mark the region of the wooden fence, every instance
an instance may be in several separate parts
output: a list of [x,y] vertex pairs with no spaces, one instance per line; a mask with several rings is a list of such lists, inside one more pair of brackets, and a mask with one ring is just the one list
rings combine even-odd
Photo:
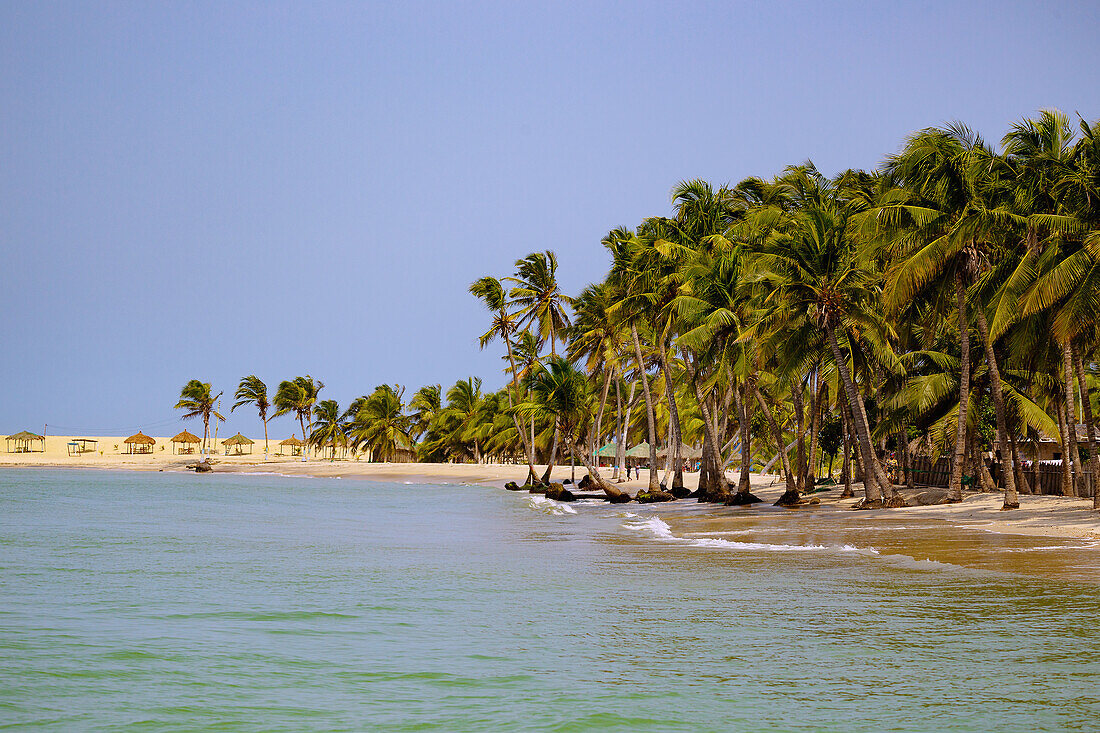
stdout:
[[[950,480],[951,468],[951,457],[943,456],[934,462],[928,457],[911,457],[910,462],[914,485],[947,488]],[[1063,477],[1061,465],[1041,463],[1022,469],[1033,494],[1061,495]],[[1094,490],[1092,475],[1086,471],[1083,475],[1078,477],[1078,496],[1089,497],[1093,496]],[[1000,485],[1001,464],[997,462],[988,465],[995,484]],[[964,476],[964,484],[976,487],[980,486],[979,478]]]

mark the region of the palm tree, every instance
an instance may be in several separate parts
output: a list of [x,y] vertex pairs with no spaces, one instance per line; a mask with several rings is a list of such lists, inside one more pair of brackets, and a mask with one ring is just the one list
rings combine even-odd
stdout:
[[231,408],[231,413],[239,407],[252,403],[257,408],[259,416],[264,425],[265,439],[264,455],[266,460],[268,453],[268,411],[272,404],[268,400],[266,384],[254,374],[242,378],[234,395],[236,401]]
[[[510,387],[507,392],[509,408],[514,407],[515,399],[513,395],[518,389],[518,381],[515,356],[512,343],[512,337],[517,328],[517,317],[509,311],[508,297],[500,280],[490,276],[485,276],[474,282],[469,289],[472,294],[481,300],[493,315],[492,327],[479,340],[482,349],[498,337],[504,342],[512,376]],[[515,429],[526,449],[529,470],[528,484],[537,484],[537,477],[534,467],[534,446],[528,444],[526,433],[520,425],[518,416],[514,416]]]
[[404,389],[388,385],[381,385],[364,401],[353,418],[350,428],[352,444],[357,449],[363,446],[369,447],[375,457],[381,456],[383,461],[390,462],[398,448],[411,448],[414,417],[404,413],[402,401]]
[[442,408],[441,385],[434,384],[422,387],[415,393],[409,403],[409,408],[412,412],[412,419],[409,433],[419,441],[429,429]]
[[278,417],[293,412],[299,420],[304,436],[306,436],[306,424],[312,420],[312,412],[320,391],[325,386],[321,381],[315,381],[309,374],[280,382],[273,401],[276,411],[272,417]]
[[336,400],[329,399],[318,402],[313,408],[316,419],[310,424],[310,431],[307,443],[320,451],[326,448],[330,449],[330,460],[334,460],[338,449],[347,446],[346,421]]
[[202,418],[204,425],[202,452],[206,454],[206,443],[209,430],[209,424],[211,417],[221,421],[226,420],[216,409],[216,403],[222,392],[212,396],[211,383],[204,383],[196,379],[192,379],[181,389],[180,398],[174,408],[186,410],[182,419]]
[[629,500],[629,496],[620,491],[602,478],[598,470],[585,452],[577,450],[576,433],[591,415],[591,398],[588,381],[583,373],[578,370],[564,357],[551,356],[546,366],[541,365],[527,378],[530,400],[516,407],[523,414],[534,414],[553,417],[559,428],[560,434],[570,452],[580,457],[592,480],[603,489],[608,498],[614,501]]

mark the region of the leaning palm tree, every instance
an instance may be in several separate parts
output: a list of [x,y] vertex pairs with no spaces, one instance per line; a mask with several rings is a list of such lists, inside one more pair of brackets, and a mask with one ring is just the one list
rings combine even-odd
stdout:
[[226,420],[216,409],[216,403],[222,392],[212,396],[211,383],[204,383],[196,379],[192,379],[181,389],[180,398],[174,408],[186,410],[182,419],[202,418],[204,425],[202,452],[206,454],[206,443],[209,430],[209,422],[212,417],[220,421]]
[[265,440],[264,455],[266,460],[268,453],[268,411],[271,406],[267,393],[267,386],[257,375],[250,375],[242,378],[234,395],[236,400],[231,409],[231,413],[239,407],[249,404],[255,405],[264,427]]
[[307,436],[306,427],[307,422],[311,421],[313,408],[317,401],[319,391],[324,387],[324,383],[314,380],[310,375],[296,377],[291,380],[285,380],[280,383],[273,400],[273,404],[276,410],[272,417],[278,417],[293,412],[299,420],[303,435]]

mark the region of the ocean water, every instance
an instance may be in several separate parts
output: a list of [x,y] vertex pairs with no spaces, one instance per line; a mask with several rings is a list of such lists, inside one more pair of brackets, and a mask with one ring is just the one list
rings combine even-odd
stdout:
[[[757,510],[557,504],[543,498],[480,487],[389,484],[357,480],[56,470],[0,471],[0,724],[30,730],[406,731],[589,730],[658,731],[1094,731],[1100,727],[1100,594],[1098,549],[1082,542],[1014,538],[893,517],[872,527],[864,515]],[[1037,570],[1047,561],[1058,566],[1053,576]]]

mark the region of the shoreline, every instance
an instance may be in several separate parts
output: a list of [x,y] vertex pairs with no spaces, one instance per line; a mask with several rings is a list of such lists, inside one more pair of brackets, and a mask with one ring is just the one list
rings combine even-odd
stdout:
[[[916,516],[937,519],[959,527],[1002,534],[1100,540],[1100,513],[1091,509],[1091,499],[1041,495],[1020,495],[1021,508],[1007,512],[1000,511],[1002,501],[1000,493],[965,493],[963,503],[860,512],[861,516],[871,519],[882,516]],[[502,489],[507,481],[523,481],[526,476],[526,465],[502,464],[370,463],[345,460],[274,458],[266,461],[256,456],[215,456],[215,474],[275,474],[286,477],[343,478],[399,482],[482,486]],[[96,469],[103,470],[185,472],[187,465],[198,461],[198,455],[179,456],[170,455],[74,457],[58,460],[44,454],[2,454],[0,468]],[[857,499],[841,499],[838,487],[810,495],[819,505],[799,507],[788,511],[812,511],[820,509],[850,510]],[[776,500],[785,488],[779,476],[751,474],[752,491],[768,505]],[[633,494],[647,486],[649,479],[632,479],[616,485]],[[571,475],[568,465],[554,467],[558,481]],[[684,472],[685,486],[692,487],[697,483],[698,474]],[[586,473],[579,465],[576,472],[578,479]],[[739,509],[745,513],[753,511],[748,507]],[[662,504],[650,504],[650,508],[660,508]],[[718,509],[722,505],[706,505]]]

